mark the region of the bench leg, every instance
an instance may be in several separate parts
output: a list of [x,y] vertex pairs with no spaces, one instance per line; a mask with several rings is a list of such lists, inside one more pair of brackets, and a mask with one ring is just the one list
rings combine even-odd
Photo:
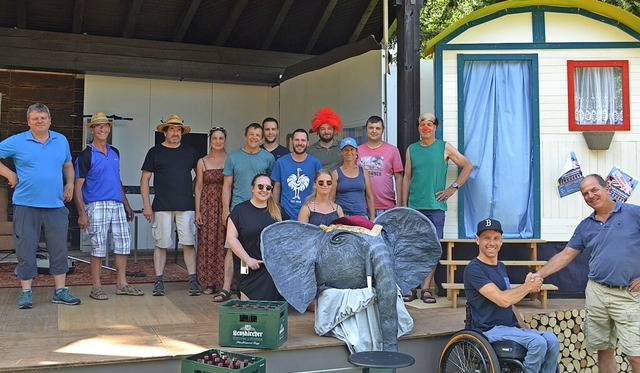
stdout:
[[450,289],[451,292],[452,308],[457,308],[457,301],[459,290],[457,289]]
[[547,307],[547,290],[541,290],[540,295],[541,307],[544,309],[548,308]]

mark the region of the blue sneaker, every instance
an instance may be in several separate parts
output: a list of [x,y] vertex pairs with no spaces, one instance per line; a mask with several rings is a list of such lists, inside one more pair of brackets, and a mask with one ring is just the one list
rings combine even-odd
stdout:
[[60,292],[56,293],[54,289],[54,294],[52,299],[52,303],[70,305],[77,305],[81,303],[80,299],[77,298],[72,295],[67,287],[64,287]]
[[21,293],[18,304],[18,308],[21,309],[30,309],[33,307],[32,296],[32,291],[33,290],[29,289],[27,290],[23,290]]

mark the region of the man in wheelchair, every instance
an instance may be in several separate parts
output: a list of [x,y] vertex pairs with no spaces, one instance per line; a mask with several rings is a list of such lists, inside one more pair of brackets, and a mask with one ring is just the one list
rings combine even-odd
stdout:
[[487,219],[479,222],[477,228],[477,243],[479,247],[479,255],[471,261],[464,271],[464,286],[467,299],[467,304],[471,313],[471,328],[482,332],[490,343],[505,340],[511,340],[525,347],[527,351],[523,364],[527,373],[555,373],[557,369],[559,352],[559,341],[553,333],[541,332],[527,328],[514,304],[521,300],[531,292],[538,292],[542,284],[541,277],[534,278],[532,273],[527,274],[524,285],[511,289],[505,265],[498,261],[498,254],[502,245],[502,229],[499,220]]

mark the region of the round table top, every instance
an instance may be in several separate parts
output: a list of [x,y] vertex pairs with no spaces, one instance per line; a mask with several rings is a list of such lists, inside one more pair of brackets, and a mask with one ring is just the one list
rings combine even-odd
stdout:
[[367,351],[351,354],[348,358],[348,362],[358,367],[377,368],[400,368],[410,366],[415,363],[415,359],[411,356],[403,353],[388,351]]

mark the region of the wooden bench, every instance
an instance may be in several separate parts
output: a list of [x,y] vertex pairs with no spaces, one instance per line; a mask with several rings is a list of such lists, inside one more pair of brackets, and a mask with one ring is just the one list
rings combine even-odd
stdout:
[[[531,252],[529,259],[532,260],[537,260],[537,248],[538,244],[543,244],[547,241],[540,239],[535,239],[502,239],[503,249],[504,245],[513,244],[523,244],[528,246]],[[439,241],[446,247],[445,249],[447,254],[446,259],[449,260],[453,260],[453,249],[457,243],[476,243],[476,239],[464,239],[444,238]]]
[[[547,306],[547,291],[551,291],[558,290],[558,287],[552,284],[543,284],[539,293],[531,293],[533,299],[539,299],[541,303],[541,307],[546,310]],[[464,290],[464,283],[441,283],[442,287],[450,291],[451,295],[452,304],[453,308],[457,308],[457,298],[459,294],[460,290]],[[522,285],[520,284],[511,284],[511,288],[515,288]]]

